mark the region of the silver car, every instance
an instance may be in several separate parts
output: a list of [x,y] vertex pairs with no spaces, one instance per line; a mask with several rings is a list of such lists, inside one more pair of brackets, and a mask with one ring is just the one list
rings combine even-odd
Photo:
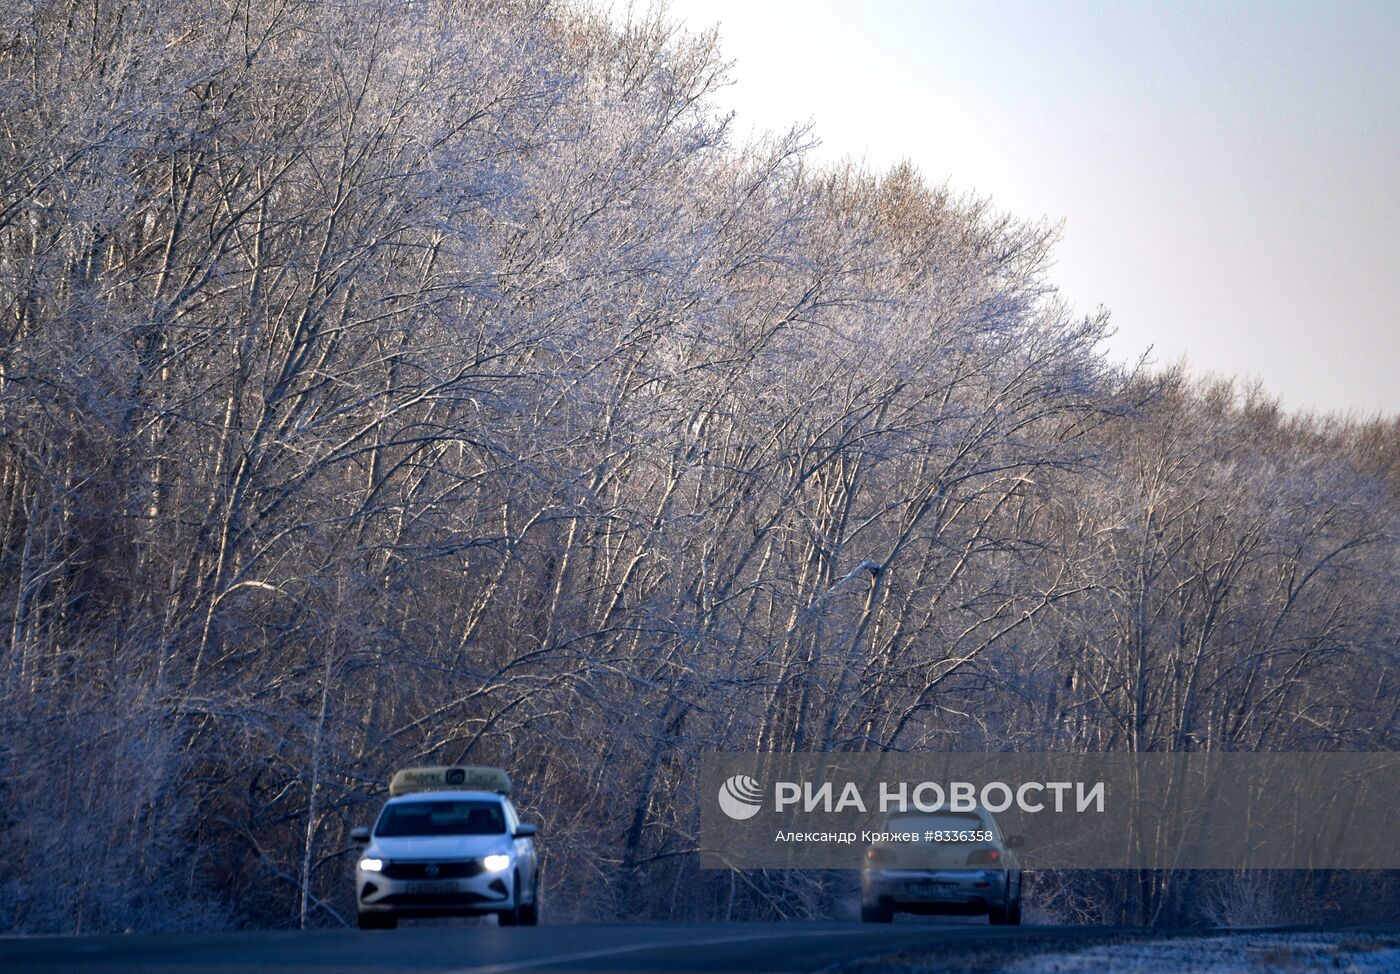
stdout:
[[399,918],[420,917],[495,915],[502,926],[537,924],[540,904],[539,863],[534,844],[535,826],[522,823],[507,795],[510,789],[509,777],[493,769],[430,768],[400,772],[373,829],[356,828],[351,837],[366,846],[355,867],[355,885],[360,929],[394,928]]
[[990,812],[979,809],[970,812],[896,813],[889,816],[885,830],[894,833],[918,833],[924,841],[913,843],[877,843],[867,848],[862,878],[861,918],[865,922],[889,923],[896,912],[955,915],[987,915],[991,924],[1020,924],[1022,871],[1011,849],[1019,840],[1003,836]]

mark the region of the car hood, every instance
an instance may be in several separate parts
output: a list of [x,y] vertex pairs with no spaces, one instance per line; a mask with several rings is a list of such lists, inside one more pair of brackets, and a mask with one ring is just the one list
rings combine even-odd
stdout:
[[507,835],[472,836],[423,836],[375,837],[365,855],[395,860],[453,860],[477,858],[496,853],[509,852],[513,846]]

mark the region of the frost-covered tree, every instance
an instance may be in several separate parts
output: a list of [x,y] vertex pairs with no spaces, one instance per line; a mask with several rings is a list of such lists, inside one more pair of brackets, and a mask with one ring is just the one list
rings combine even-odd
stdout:
[[[1396,427],[1285,417],[1264,400],[1170,376],[1123,376],[1098,354],[1106,320],[1072,315],[1046,278],[1055,232],[924,181],[910,168],[813,167],[802,128],[741,144],[711,97],[727,75],[715,35],[688,36],[658,14],[617,23],[591,10],[555,3],[25,0],[0,9],[0,815],[9,840],[0,929],[79,930],[221,924],[333,925],[349,914],[348,829],[370,816],[393,768],[418,761],[507,765],[547,836],[553,901],[608,915],[807,915],[831,908],[831,877],[716,876],[695,869],[695,755],[703,749],[1394,747],[1395,546]],[[1135,910],[1165,901],[1165,882],[1129,892]]]

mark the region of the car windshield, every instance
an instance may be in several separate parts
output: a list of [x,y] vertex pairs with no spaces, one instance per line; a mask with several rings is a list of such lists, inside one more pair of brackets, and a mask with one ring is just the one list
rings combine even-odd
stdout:
[[957,813],[953,812],[933,813],[907,812],[891,815],[888,819],[888,827],[893,831],[937,831],[988,830],[988,825],[976,813]]
[[467,835],[495,835],[505,832],[505,820],[501,803],[487,800],[421,800],[392,804],[385,807],[377,823],[375,834],[382,837]]

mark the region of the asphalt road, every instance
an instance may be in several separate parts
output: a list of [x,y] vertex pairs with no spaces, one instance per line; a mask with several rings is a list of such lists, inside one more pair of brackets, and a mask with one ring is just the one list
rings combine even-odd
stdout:
[[394,931],[330,931],[0,939],[0,972],[43,972],[211,974],[374,972],[378,974],[512,974],[516,972],[727,972],[812,972],[836,964],[908,949],[937,949],[950,954],[1073,948],[1127,932],[1094,928],[1019,928],[911,923],[880,927],[856,923],[775,923],[587,925],[505,929],[488,925],[404,926]]

